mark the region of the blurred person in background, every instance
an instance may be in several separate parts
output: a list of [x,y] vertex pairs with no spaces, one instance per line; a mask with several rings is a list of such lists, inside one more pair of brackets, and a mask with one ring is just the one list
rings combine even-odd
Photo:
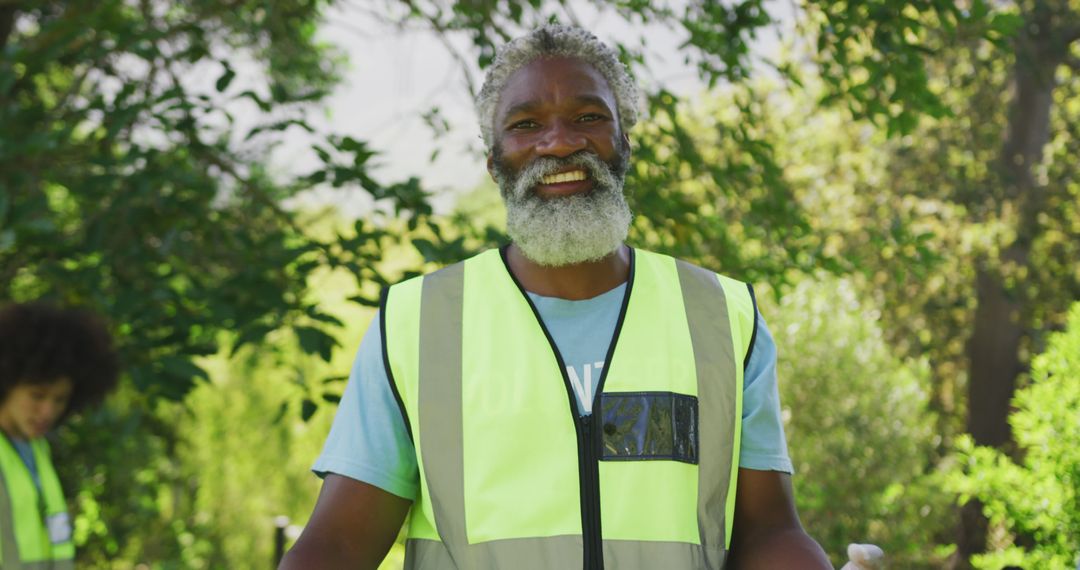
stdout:
[[0,308],[0,566],[3,570],[22,569],[67,569],[73,567],[74,551],[71,520],[45,435],[72,413],[99,402],[117,384],[118,364],[108,331],[97,317],[83,310],[59,308],[40,303],[9,304]]

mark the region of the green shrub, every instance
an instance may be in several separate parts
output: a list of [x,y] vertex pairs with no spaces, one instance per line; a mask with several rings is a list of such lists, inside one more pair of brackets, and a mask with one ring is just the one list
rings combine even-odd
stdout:
[[331,396],[340,390],[342,382],[323,384],[328,365],[292,350],[283,353],[267,342],[231,360],[220,357],[203,363],[211,373],[211,381],[198,383],[182,403],[158,402],[153,406],[127,385],[102,408],[61,431],[55,455],[74,514],[74,531],[79,567],[105,570],[137,568],[169,570],[270,567],[273,554],[274,516],[287,515],[295,525],[306,522],[321,484],[308,468],[320,450],[334,412],[333,406],[323,406],[306,422],[301,419],[303,401],[316,389]]
[[1033,360],[1029,385],[1017,391],[1013,401],[1015,411],[1009,416],[1014,438],[1022,450],[1019,462],[996,449],[978,446],[968,437],[958,440],[959,467],[949,479],[949,489],[958,493],[961,503],[975,497],[983,503],[985,515],[991,520],[991,552],[972,558],[976,568],[999,569],[1009,565],[1035,569],[1070,569],[1076,567],[1080,538],[1080,433],[1080,302],[1072,306],[1066,331],[1051,335],[1045,352]]
[[790,453],[795,467],[796,496],[803,525],[824,547],[838,567],[845,561],[846,545],[851,542],[871,542],[883,547],[893,568],[932,568],[941,566],[932,543],[952,520],[947,496],[941,491],[927,458],[935,437],[933,417],[927,408],[929,375],[927,362],[899,359],[882,335],[878,312],[861,304],[850,281],[833,278],[803,280],[774,308],[762,307],[778,345],[778,372]]

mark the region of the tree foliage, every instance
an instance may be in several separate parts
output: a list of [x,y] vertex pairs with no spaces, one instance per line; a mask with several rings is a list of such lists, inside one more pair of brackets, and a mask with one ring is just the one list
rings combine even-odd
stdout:
[[[379,285],[425,266],[455,260],[504,236],[465,217],[436,221],[418,179],[385,184],[370,173],[376,151],[359,134],[317,133],[307,118],[338,81],[341,57],[314,36],[329,0],[0,1],[0,299],[44,298],[91,306],[113,320],[130,381],[110,407],[63,434],[64,476],[78,506],[81,561],[167,559],[197,566],[222,552],[194,517],[167,524],[171,514],[204,508],[189,486],[199,482],[175,460],[180,433],[196,437],[173,407],[209,376],[204,357],[287,340],[300,352],[329,362],[340,340],[342,317],[311,295],[312,278],[324,269],[345,269],[357,302],[371,304]],[[922,470],[894,474],[905,494],[948,453],[953,435],[967,427],[980,443],[999,444],[1014,380],[1051,331],[1063,326],[1066,301],[1080,297],[1080,194],[1073,157],[1080,153],[1077,69],[1080,6],[1069,0],[802,2],[794,31],[764,0],[683,3],[608,0],[587,7],[630,23],[666,26],[686,39],[679,52],[711,90],[708,98],[680,98],[651,77],[648,37],[608,37],[646,86],[647,119],[632,135],[636,153],[627,184],[636,213],[631,240],[751,281],[774,283],[778,299],[803,275],[856,272],[855,284],[882,312],[881,329],[902,363],[930,361],[929,403],[941,439]],[[496,46],[529,26],[554,19],[581,24],[580,2],[530,0],[380,0],[363,4],[385,30],[420,27],[440,38],[461,63],[466,84],[475,91],[474,68],[490,64]],[[316,185],[347,189],[380,203],[372,215],[333,231],[318,230],[308,214],[284,209],[281,203]],[[847,505],[872,521],[904,520],[893,534],[839,519],[824,524],[831,542],[850,530],[896,541],[915,519],[866,457],[855,457],[867,470],[868,506]],[[288,135],[311,132],[319,167],[299,174],[277,171],[265,158]],[[319,379],[305,376],[290,413],[310,419],[322,403]],[[757,36],[778,29],[791,56],[769,61],[751,49]],[[406,238],[416,253],[380,264],[399,239]],[[258,113],[256,125],[238,124],[230,112],[241,107]],[[811,449],[852,451],[841,434]],[[839,492],[828,477],[807,498]],[[924,434],[913,429],[905,436],[922,450]],[[256,389],[264,383],[253,373],[246,386]],[[978,548],[965,538],[961,555]],[[897,385],[918,383],[898,373]]]
[[1070,311],[1066,330],[1050,336],[1046,351],[1034,359],[1029,384],[1017,392],[1013,401],[1015,409],[1009,419],[1022,453],[1018,460],[994,448],[976,445],[970,436],[959,440],[960,467],[950,481],[950,487],[964,499],[979,498],[992,524],[1005,532],[998,539],[993,552],[975,557],[974,564],[977,568],[1000,568],[1010,565],[1026,568],[1072,568],[1077,562],[1080,552],[1076,539],[1080,534],[1080,455],[1075,443],[1080,437],[1080,330],[1080,304],[1075,304]]
[[772,310],[764,307],[779,350],[778,371],[789,448],[796,472],[796,496],[803,524],[833,558],[834,565],[843,565],[847,545],[854,541],[873,542],[884,549],[892,566],[907,568],[940,568],[942,561],[932,547],[949,527],[949,499],[937,483],[939,475],[928,468],[935,436],[929,404],[929,367],[926,361],[903,360],[893,352],[879,324],[880,311],[859,303],[858,290],[851,281],[835,278],[802,279]]
[[[267,168],[263,156],[290,129],[311,130],[306,115],[337,81],[339,59],[330,47],[317,44],[313,36],[325,3],[313,1],[163,3],[110,0],[103,2],[5,2],[0,7],[0,124],[5,125],[0,145],[0,298],[45,298],[93,307],[113,320],[128,374],[140,393],[179,400],[204,373],[193,360],[217,351],[221,331],[231,331],[235,346],[258,340],[274,329],[292,327],[304,351],[328,357],[337,320],[303,299],[307,276],[317,267],[347,266],[360,281],[386,281],[374,268],[387,235],[369,222],[357,222],[355,231],[325,239],[314,237],[298,214],[282,210],[282,201],[318,183],[346,186],[392,203],[391,207],[417,227],[430,210],[416,181],[382,186],[367,173],[367,160],[376,153],[349,136],[327,136],[314,148],[324,166],[294,178]],[[260,123],[246,129],[234,122],[229,106],[246,105],[260,112]],[[215,85],[203,88],[190,78],[216,72]]]
[[[908,228],[919,240],[896,249],[859,238],[861,229],[839,240],[843,257],[861,259],[873,280],[868,290],[882,308],[889,337],[902,354],[927,356],[933,364],[933,407],[938,413],[941,443],[935,455],[943,457],[952,451],[952,438],[963,430],[971,433],[979,445],[1013,447],[1006,419],[1012,394],[1035,352],[1045,345],[1047,333],[1063,326],[1066,306],[1080,295],[1080,279],[1073,261],[1079,253],[1076,177],[1076,52],[1080,31],[1080,6],[1074,2],[1028,1],[1021,2],[957,4],[964,18],[892,2],[912,27],[903,36],[925,48],[919,64],[937,108],[900,132],[876,132],[861,140],[883,151],[880,166],[860,172],[845,165],[825,175],[829,186],[842,174],[855,181],[857,207],[864,227]],[[964,507],[957,553],[949,567],[966,567],[968,556],[985,548],[985,527],[975,503]],[[873,31],[855,27],[848,38],[854,53],[873,54]],[[898,254],[913,246],[934,258],[935,264],[915,272]],[[873,75],[854,68],[854,77]],[[808,213],[815,222],[825,219]]]
[[[282,202],[319,183],[350,189],[380,201],[406,227],[421,228],[431,211],[417,180],[384,185],[368,174],[368,161],[375,153],[363,141],[333,133],[315,133],[319,167],[299,175],[277,172],[266,163],[267,152],[291,132],[311,129],[307,116],[337,82],[340,57],[314,40],[325,2],[106,1],[0,1],[0,300],[42,299],[91,307],[111,320],[126,373],[122,391],[104,410],[79,418],[62,433],[56,449],[62,479],[73,504],[80,565],[129,568],[142,561],[197,567],[217,550],[207,541],[207,520],[187,516],[197,507],[199,483],[177,458],[182,416],[170,411],[208,374],[200,362],[206,356],[266,342],[268,336],[284,334],[303,353],[330,360],[341,322],[307,295],[309,279],[319,269],[342,267],[360,284],[386,282],[376,265],[392,236],[369,218],[337,232],[316,233],[304,214],[283,209]],[[230,112],[239,106],[257,114],[255,125],[239,125]],[[375,290],[355,286],[358,301],[373,303]],[[287,411],[299,417],[312,408],[310,397]],[[314,394],[322,378],[305,378]],[[255,376],[248,379],[251,390],[264,384]]]
[[[766,132],[772,100],[751,86],[768,69],[793,87],[802,84],[806,72],[788,59],[768,59],[750,49],[756,37],[769,31],[786,32],[785,23],[761,0],[720,3],[621,2],[596,2],[593,9],[633,22],[667,26],[686,38],[679,55],[696,69],[705,85],[731,94],[728,110],[706,117],[686,112],[690,106],[660,83],[646,81],[647,122],[633,134],[636,160],[628,178],[628,192],[637,215],[632,236],[635,243],[721,269],[747,279],[786,282],[792,274],[821,268],[836,272],[851,268],[850,260],[830,255],[793,198],[793,188],[777,158],[777,140]],[[803,7],[809,17],[799,30],[814,41],[810,52],[824,81],[820,83],[823,101],[847,105],[854,119],[869,119],[886,123],[889,133],[908,133],[922,115],[941,116],[946,112],[929,82],[925,58],[929,50],[923,38],[934,29],[934,17],[953,23],[953,28],[984,30],[990,10],[985,2],[974,3],[979,9],[963,11],[950,2],[813,2]],[[443,37],[466,35],[476,49],[457,55],[470,88],[476,90],[469,61],[486,67],[494,55],[494,47],[524,29],[551,20],[582,24],[572,2],[475,2],[454,4],[452,10],[439,1],[415,0],[405,3],[383,2],[382,20],[397,26],[422,26]],[[654,71],[649,68],[647,37],[610,37],[603,40],[613,42],[634,73],[649,80]]]

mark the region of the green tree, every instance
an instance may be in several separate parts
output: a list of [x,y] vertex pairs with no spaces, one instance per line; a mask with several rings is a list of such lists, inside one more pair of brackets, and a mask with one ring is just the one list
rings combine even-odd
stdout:
[[[786,60],[772,61],[752,52],[751,45],[758,35],[771,30],[788,31],[763,0],[744,0],[730,3],[596,2],[590,9],[637,24],[647,22],[671,28],[686,38],[677,55],[697,69],[702,82],[729,95],[729,109],[701,124],[701,116],[687,116],[688,105],[659,82],[648,81],[645,97],[649,120],[634,133],[635,160],[626,184],[636,213],[632,236],[634,243],[702,263],[751,280],[786,282],[792,274],[822,268],[838,272],[852,264],[829,255],[793,196],[793,189],[777,159],[777,141],[765,133],[772,101],[747,86],[769,70],[795,86],[802,82],[803,70]],[[912,17],[900,8],[908,5],[918,15],[947,17],[974,26],[986,14],[962,10],[949,2],[875,2],[872,9],[853,8],[844,13],[845,2],[814,2],[803,7],[810,14],[839,11],[846,16],[845,35],[835,35],[830,20],[816,17],[804,32],[815,39],[809,55],[818,55],[827,100],[850,104],[855,118],[880,120],[894,134],[907,134],[922,114],[942,115],[942,106],[928,87],[924,60],[926,48],[917,41],[905,41],[903,31]],[[437,0],[414,0],[404,3],[385,1],[380,4],[384,20],[399,26],[423,26],[444,39],[464,35],[475,49],[460,53],[447,43],[462,64],[467,85],[475,92],[471,61],[484,68],[493,58],[496,45],[513,37],[519,30],[553,20],[579,24],[581,20],[571,2],[468,2],[448,6]],[[615,44],[633,72],[647,79],[655,75],[648,65],[649,38],[632,36],[603,38]],[[865,32],[873,40],[857,58],[853,55],[842,65],[830,67],[831,55],[852,43],[852,36]],[[846,74],[862,75],[870,69],[874,80],[900,87],[889,90],[861,88]],[[899,33],[901,41],[887,41]]]
[[[127,371],[141,394],[179,400],[197,377],[206,377],[192,359],[217,352],[220,331],[233,331],[235,345],[256,341],[277,328],[291,327],[302,350],[328,358],[334,339],[326,333],[339,323],[304,299],[307,275],[319,266],[347,266],[361,282],[385,280],[373,267],[381,256],[385,233],[366,220],[345,235],[317,239],[298,214],[283,210],[280,202],[318,183],[352,187],[389,201],[415,227],[430,210],[416,181],[384,186],[367,175],[366,162],[374,154],[361,140],[331,135],[314,145],[325,166],[295,178],[267,170],[261,159],[288,129],[311,130],[306,115],[337,81],[339,58],[329,46],[315,44],[314,33],[325,3],[312,1],[163,3],[110,0],[102,2],[4,2],[0,7],[0,199],[0,298],[46,298],[92,306],[113,319]],[[258,125],[239,133],[226,104],[248,105],[262,114]],[[198,70],[220,73],[214,86],[201,89],[184,80]],[[237,61],[246,58],[255,62],[241,69]]]
[[[343,267],[361,284],[386,282],[375,266],[391,238],[369,218],[328,236],[315,234],[303,214],[283,210],[281,202],[318,183],[351,188],[382,200],[411,227],[421,227],[430,211],[417,180],[385,185],[368,176],[367,162],[375,153],[353,137],[317,134],[314,150],[323,164],[300,177],[274,172],[263,163],[267,152],[290,131],[308,130],[307,115],[337,82],[339,57],[331,47],[315,43],[315,31],[326,3],[315,1],[236,2],[20,1],[0,3],[0,300],[46,299],[91,307],[111,319],[126,373],[122,392],[102,412],[77,419],[57,445],[61,474],[75,507],[79,564],[102,567],[131,567],[138,561],[169,561],[197,568],[203,554],[196,522],[183,518],[193,494],[176,454],[178,437],[171,407],[207,376],[198,359],[260,341],[280,330],[304,353],[330,360],[340,322],[306,295],[310,274],[321,267]],[[228,111],[230,105],[246,105],[260,114],[257,124],[242,132]],[[204,89],[189,79],[202,71],[218,78]],[[372,289],[357,287],[359,301],[372,302]],[[296,411],[311,414],[311,402]]]
[[997,536],[991,552],[973,557],[976,568],[999,569],[1010,565],[1026,568],[1074,568],[1080,555],[1080,455],[1075,443],[1080,437],[1080,329],[1080,304],[1075,304],[1069,312],[1067,330],[1049,336],[1046,352],[1033,359],[1029,385],[1017,391],[1013,401],[1014,411],[1009,418],[1013,433],[1022,451],[1019,460],[995,448],[977,445],[973,437],[964,437],[958,443],[961,462],[949,486],[963,498],[978,498],[993,524],[1005,530],[1005,536]]
[[879,323],[880,311],[857,300],[858,288],[850,280],[822,277],[801,279],[773,308],[763,298],[763,308],[779,349],[778,372],[789,448],[796,472],[795,484],[800,516],[807,529],[833,557],[834,564],[841,566],[849,542],[870,542],[883,547],[893,568],[940,568],[942,561],[931,546],[950,524],[951,501],[938,484],[938,475],[929,469],[934,422],[928,407],[930,386],[928,362],[902,359],[894,353]]
[[[783,26],[763,0],[672,4],[617,0],[594,5],[633,24],[647,21],[669,26],[687,38],[681,52],[709,85],[730,94],[730,104],[702,128],[692,122],[690,107],[657,84],[646,94],[651,119],[634,136],[639,156],[628,181],[639,216],[634,223],[634,242],[690,259],[749,280],[784,284],[811,270],[861,271],[883,312],[888,337],[904,355],[929,354],[936,386],[931,398],[947,450],[956,414],[969,411],[966,426],[979,443],[998,445],[1008,440],[1004,419],[1015,380],[1044,331],[1061,326],[1064,302],[1077,295],[1077,184],[1071,157],[1076,155],[1076,3],[1063,0],[805,2],[793,60],[764,61],[749,49],[756,34]],[[180,400],[204,374],[198,359],[286,330],[303,352],[331,359],[339,320],[307,296],[308,277],[320,267],[345,267],[357,282],[358,300],[367,302],[387,278],[376,263],[403,226],[426,261],[444,261],[499,237],[491,231],[447,233],[429,220],[425,193],[416,180],[381,185],[366,170],[375,150],[351,136],[320,136],[315,151],[323,166],[295,178],[274,172],[262,162],[267,150],[291,130],[310,130],[305,116],[331,88],[338,73],[332,49],[314,43],[314,29],[327,3],[311,0],[161,3],[153,0],[0,2],[0,286],[0,298],[44,297],[93,306],[113,318],[132,382],[122,401],[146,427],[144,445],[171,452],[175,434],[158,416],[158,399]],[[840,165],[852,188],[856,227],[836,214],[819,218],[826,189],[800,174],[794,144],[772,125],[772,106],[783,91],[762,93],[750,81],[770,68],[792,89],[809,84],[822,102],[847,112],[841,133],[869,130],[835,144],[854,148],[852,160],[881,157],[859,145],[881,145],[885,168]],[[578,21],[570,2],[384,0],[373,4],[387,26],[424,26],[444,38],[464,34],[473,47],[458,58],[487,65],[496,45],[525,27],[551,19]],[[400,226],[363,219],[348,231],[318,237],[300,214],[282,210],[280,201],[318,184],[349,187],[387,201]],[[648,76],[646,38],[615,38],[625,59],[639,75]],[[256,128],[237,134],[223,102],[251,105],[265,114]],[[99,506],[134,512],[129,503],[162,510],[169,501],[147,502],[119,489]],[[202,92],[183,81],[196,68],[213,70],[218,80]],[[980,547],[977,532],[961,536],[960,561]],[[832,164],[826,146],[815,150],[821,164]],[[169,477],[169,462],[153,468],[154,477]],[[238,59],[256,62],[252,73]],[[838,175],[826,167],[818,179]]]
[[[1007,418],[1012,395],[1032,356],[1046,343],[1045,333],[1062,327],[1068,302],[1080,296],[1080,278],[1072,261],[1078,254],[1076,163],[1078,123],[1076,57],[1080,35],[1080,4],[1055,0],[1027,0],[1002,3],[971,2],[961,19],[946,12],[923,13],[912,3],[867,3],[866,11],[879,17],[895,11],[897,27],[884,40],[917,44],[927,51],[920,59],[929,94],[935,98],[940,111],[909,126],[910,135],[882,141],[890,154],[884,176],[877,180],[879,214],[869,219],[879,225],[936,226],[922,246],[944,259],[934,274],[896,272],[895,251],[887,248],[863,258],[871,260],[891,336],[904,353],[929,355],[934,363],[937,409],[953,412],[977,444],[1013,449]],[[847,49],[834,50],[831,55],[850,69],[865,68],[853,89],[890,91],[898,85],[876,76],[875,66],[882,65],[873,48],[883,40],[881,28],[867,29],[858,25],[858,12],[821,9],[817,14]],[[955,564],[964,568],[968,557],[984,548],[986,527],[977,502],[964,507]],[[951,435],[957,432],[955,420],[942,422],[943,450],[950,449]]]
[[[300,418],[309,397],[339,399],[344,380],[337,379],[324,385],[321,380],[342,369],[341,362],[332,368],[318,358],[304,355],[294,346],[266,343],[229,359],[224,354],[207,363],[213,381],[198,385],[173,412],[178,428],[176,459],[184,480],[190,482],[188,510],[176,514],[176,518],[190,521],[195,539],[202,545],[199,561],[188,565],[193,568],[233,568],[269,566],[272,561],[274,517],[285,515],[292,521],[303,521],[310,512],[320,484],[309,470],[320,450],[333,416],[329,407],[316,411],[305,421]],[[258,389],[252,389],[251,378],[259,378]]]

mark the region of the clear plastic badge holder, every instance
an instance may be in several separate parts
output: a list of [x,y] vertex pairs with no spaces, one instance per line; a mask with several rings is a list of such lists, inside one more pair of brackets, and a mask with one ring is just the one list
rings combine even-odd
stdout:
[[71,541],[72,529],[69,516],[67,512],[61,512],[46,516],[46,525],[51,544],[56,544]]

